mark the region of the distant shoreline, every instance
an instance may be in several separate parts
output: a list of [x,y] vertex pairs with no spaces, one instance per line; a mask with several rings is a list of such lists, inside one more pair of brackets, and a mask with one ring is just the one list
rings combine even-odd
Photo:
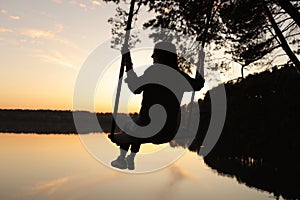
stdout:
[[95,115],[97,116],[101,129],[94,128],[87,125],[86,130],[84,130],[80,133],[103,132],[110,132],[110,130],[112,119],[112,113],[94,113],[86,111],[71,111],[49,110],[33,110],[11,109],[0,109],[0,133],[26,133],[49,134],[78,134],[74,123],[73,116],[73,112],[81,112],[82,114],[83,120],[87,120]]

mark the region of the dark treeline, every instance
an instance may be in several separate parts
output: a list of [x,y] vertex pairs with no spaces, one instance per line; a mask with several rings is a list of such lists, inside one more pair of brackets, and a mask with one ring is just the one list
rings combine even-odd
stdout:
[[[0,132],[9,133],[42,133],[44,134],[51,133],[57,134],[61,133],[66,134],[76,134],[77,132],[74,122],[73,117],[73,112],[79,112],[84,121],[85,119],[88,121],[90,117],[96,115],[103,131],[105,132],[109,132],[112,118],[112,113],[94,113],[83,111],[64,111],[42,110],[0,110]],[[98,132],[102,130],[92,128],[95,126],[89,126],[87,122],[85,133],[94,132]]]
[[[204,159],[205,163],[213,169],[219,174],[236,178],[238,182],[246,184],[247,186],[270,192],[277,198],[282,197],[286,199],[300,199],[299,183],[300,177],[300,163],[298,160],[300,156],[300,133],[299,129],[300,113],[300,77],[293,68],[287,66],[280,69],[273,69],[273,72],[264,72],[258,75],[253,75],[235,84],[229,83],[225,85],[227,96],[227,111],[225,124],[221,136],[211,152]],[[203,101],[199,101],[201,109],[201,118],[200,127],[196,138],[189,147],[189,150],[199,152],[210,120],[209,98],[208,94]],[[185,146],[186,140],[180,140],[172,145]]]
[[[290,152],[300,151],[300,132],[299,128],[300,114],[300,77],[293,68],[287,66],[278,70],[274,68],[272,72],[267,71],[257,75],[252,75],[237,83],[229,83],[225,85],[227,100],[227,109],[226,118],[219,145],[222,145],[222,141],[229,139],[226,143],[226,149],[229,142],[235,147],[232,151],[234,151],[238,148],[247,152],[252,151],[255,158],[257,152],[259,155],[263,152],[274,156],[285,155]],[[197,149],[206,132],[210,118],[210,102],[209,95],[206,95],[205,99],[199,102],[201,113],[201,122],[199,132],[196,139],[190,148]],[[279,148],[283,146],[287,148]]]

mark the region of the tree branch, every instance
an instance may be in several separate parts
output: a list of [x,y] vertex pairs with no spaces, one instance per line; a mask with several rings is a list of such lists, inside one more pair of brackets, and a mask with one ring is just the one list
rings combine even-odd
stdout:
[[283,49],[287,54],[291,61],[293,62],[298,73],[299,75],[300,73],[300,62],[297,57],[293,52],[289,46],[286,40],[278,26],[275,21],[270,10],[269,9],[265,1],[266,0],[262,0],[262,4],[264,8],[265,12],[277,36],[281,43],[281,45]]
[[296,8],[287,0],[277,0],[278,4],[290,15],[300,28],[300,15],[297,9],[298,8]]

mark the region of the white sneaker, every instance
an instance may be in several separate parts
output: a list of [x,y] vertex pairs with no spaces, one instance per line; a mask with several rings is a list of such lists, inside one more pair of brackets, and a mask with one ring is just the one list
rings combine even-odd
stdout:
[[127,168],[127,164],[125,159],[124,159],[119,156],[117,159],[111,162],[111,166],[116,167],[114,168],[125,169]]

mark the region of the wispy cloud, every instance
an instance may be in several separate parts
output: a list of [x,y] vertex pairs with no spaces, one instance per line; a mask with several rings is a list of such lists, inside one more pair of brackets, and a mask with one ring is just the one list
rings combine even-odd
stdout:
[[79,3],[79,5],[80,7],[85,9],[86,11],[88,9],[87,5],[82,3]]
[[0,27],[0,32],[3,33],[10,33],[15,32],[11,29],[9,29]]
[[[1,39],[0,46],[6,45],[10,45],[28,48],[31,53],[32,57],[39,58],[41,62],[51,63],[65,67],[71,68],[77,70],[76,67],[80,65],[81,61],[81,57],[79,56],[84,50],[72,41],[66,38],[61,36],[61,35],[64,30],[64,25],[60,23],[56,22],[51,29],[27,28],[19,28],[13,29],[9,27],[0,27]],[[37,48],[40,51],[36,51]]]
[[7,15],[7,10],[3,9],[2,8],[0,12],[5,15],[6,13]]
[[65,67],[71,68],[77,70],[77,66],[79,66],[82,58],[74,55],[80,55],[84,50],[80,48],[77,44],[63,37],[59,36],[59,33],[63,31],[64,27],[62,24],[58,23],[54,25],[53,30],[27,29],[17,29],[15,30],[4,27],[0,27],[0,33],[2,33],[0,46],[7,45],[11,45],[29,48],[30,51],[32,51],[31,56],[40,59],[41,62],[51,63]]
[[[98,0],[83,1],[75,0],[69,0],[66,2],[72,5],[77,6],[85,10],[86,11],[90,10],[94,10],[97,6],[98,7],[102,6],[102,3]],[[63,0],[52,0],[52,2],[58,4],[62,4],[63,2]]]
[[[66,200],[67,199],[77,199],[79,195],[80,196],[88,196],[88,194],[92,192],[91,188],[100,187],[98,186],[104,185],[112,181],[120,180],[119,179],[123,176],[114,172],[108,172],[100,176],[93,174],[86,174],[83,176],[74,177],[73,182],[69,181],[71,182],[65,186],[61,192],[61,196],[64,196]],[[101,198],[102,197],[98,198],[101,199]]]
[[[76,62],[78,62],[78,58],[66,59],[66,56],[56,52],[58,48],[56,47],[62,48],[66,50],[66,52],[77,52],[82,50],[77,44],[63,37],[59,36],[59,33],[63,31],[64,27],[62,24],[58,23],[54,25],[53,30],[29,29],[17,29],[15,30],[3,27],[0,27],[0,33],[3,33],[3,36],[1,37],[6,39],[1,41],[1,46],[6,44],[11,45],[23,45],[27,44],[32,46],[34,49],[39,48],[44,52],[41,52],[34,51],[32,56],[41,58],[42,61],[47,62],[52,62],[67,67],[74,67]],[[53,47],[55,48],[54,53],[49,53],[49,49],[52,49]],[[69,62],[70,59],[73,62]],[[44,50],[47,49],[47,52]]]
[[[86,1],[82,2],[75,0],[69,0],[69,2],[68,0],[69,4],[73,5],[78,6],[86,11],[90,10],[94,10],[97,6],[98,7],[103,5],[98,1],[96,0],[88,1],[90,2]],[[51,0],[56,3],[62,2],[59,0]],[[56,2],[57,1],[59,2]]]
[[176,183],[185,179],[192,179],[192,177],[189,173],[178,166],[178,165],[175,164],[170,167],[170,173],[173,175],[170,177],[173,177],[171,183],[172,185]]
[[51,40],[54,42],[57,42],[61,44],[67,45],[73,48],[78,48],[78,46],[72,42],[64,38],[59,36],[58,33],[62,32],[64,28],[65,27],[61,24],[55,24],[55,26],[54,30],[49,30],[31,29],[26,29],[18,30],[18,34],[23,35],[21,36],[26,36],[34,40],[42,39]]
[[19,20],[21,17],[17,15],[11,15],[10,18],[14,20]]
[[41,52],[41,51],[34,56],[43,60],[41,61],[48,62],[56,64],[67,67],[75,69],[74,63],[73,65],[71,61],[68,61],[71,59],[66,58],[66,56],[57,51],[53,52]]
[[75,175],[52,180],[48,181],[39,182],[33,185],[34,186],[25,187],[22,197],[26,196],[29,197],[31,196],[36,197],[41,197],[38,199],[78,199],[79,195],[81,197],[87,195],[91,192],[91,188],[98,186],[102,184],[106,184],[107,182],[112,181],[121,176],[114,172],[110,173],[107,173],[101,176],[93,174]]
[[65,27],[61,24],[57,24],[53,25],[55,26],[54,30],[50,30],[32,29],[17,29],[15,30],[3,27],[0,27],[0,33],[14,34],[10,36],[7,36],[7,41],[8,44],[12,44],[16,45],[20,44],[17,42],[8,42],[9,41],[13,40],[17,41],[20,40],[25,41],[31,44],[43,44],[49,41],[53,43],[54,42],[77,49],[78,47],[76,44],[70,41],[69,40],[59,36],[58,33],[62,32],[64,28]]
[[12,40],[14,39],[10,40],[4,39],[2,40],[0,41],[2,41],[1,46],[6,45],[4,44],[15,45],[20,45],[21,42],[18,40]]
[[4,34],[1,36],[4,36],[0,38],[1,43],[0,44],[2,46],[6,44],[11,45],[18,45],[23,42],[24,42],[24,39],[19,39],[12,37],[7,37],[12,34],[12,35],[16,35],[18,34],[16,30],[11,29],[2,27],[0,27],[0,33]]
[[52,31],[48,30],[47,31],[43,30],[33,29],[24,29],[26,30],[21,31],[21,35],[24,35],[34,39],[38,38],[42,38],[51,39],[55,37],[55,35]]
[[193,179],[193,176],[179,166],[175,164],[173,164],[173,165],[169,167],[170,177],[171,177],[169,181],[165,186],[166,187],[162,187],[161,191],[158,194],[157,200],[158,199],[171,199],[172,197],[173,192],[171,191],[176,190],[176,189],[179,184],[185,180],[189,180]]
[[44,182],[40,182],[30,188],[28,194],[31,195],[43,193],[49,195],[53,194],[54,192],[64,184],[68,182],[68,178],[66,177],[62,178],[49,181]]
[[98,1],[94,0],[93,2],[92,0],[92,4],[97,6],[101,6],[102,4]]

